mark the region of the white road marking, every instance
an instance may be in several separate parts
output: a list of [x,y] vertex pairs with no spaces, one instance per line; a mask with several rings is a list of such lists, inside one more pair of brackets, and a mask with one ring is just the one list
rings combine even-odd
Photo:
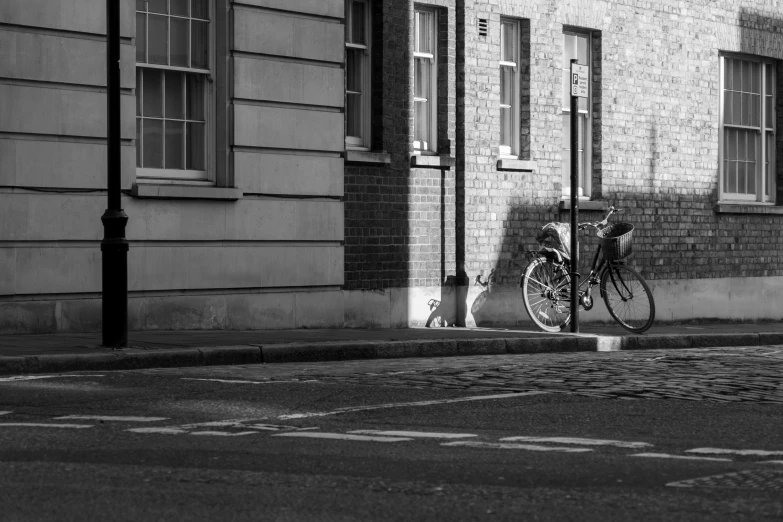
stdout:
[[587,448],[559,447],[555,446],[542,446],[538,445],[497,442],[459,441],[454,442],[442,443],[441,446],[454,446],[478,448],[507,449],[511,449],[535,451],[544,451],[575,453],[590,452],[594,450]]
[[658,458],[680,459],[685,460],[700,460],[713,461],[732,462],[732,459],[725,458],[705,457],[684,456],[680,455],[675,455],[659,453],[641,453],[629,455],[635,457]]
[[193,378],[181,378],[181,380],[202,381],[217,382],[229,384],[257,384],[255,385],[266,384],[291,383],[303,383],[320,382],[314,379],[310,380],[300,380],[296,379],[290,380],[278,380],[264,381],[244,380],[222,379]]
[[274,437],[288,437],[311,438],[332,439],[337,440],[360,441],[387,442],[412,441],[412,438],[392,437],[355,435],[339,433],[315,432],[290,432],[271,435]]
[[513,441],[534,442],[548,442],[564,444],[585,445],[614,446],[624,448],[638,448],[651,447],[652,444],[641,442],[630,442],[613,440],[595,439],[568,437],[545,437],[523,436],[516,436],[499,439],[502,441],[515,442]]
[[364,430],[354,430],[347,433],[358,434],[375,435],[399,437],[426,438],[449,439],[453,439],[477,437],[477,435],[473,434],[438,433],[432,432],[404,431]]
[[783,460],[772,460],[768,461],[762,461],[759,463],[766,464],[783,464]]
[[36,423],[0,423],[0,428],[5,427],[33,427],[56,428],[66,428],[77,429],[92,428],[94,425],[68,424],[58,424]]
[[276,418],[283,420],[298,419],[312,417],[319,417],[363,411],[392,408],[425,406],[474,401],[511,398],[522,397],[545,394],[550,392],[536,391],[511,393],[492,395],[486,395],[447,399],[422,401],[403,403],[393,403],[365,406],[361,406],[341,408],[328,412],[318,412],[282,415]]
[[240,436],[252,434],[257,434],[257,431],[233,432],[209,431],[203,431],[199,432],[193,432],[189,435],[214,436]]
[[125,430],[125,431],[137,433],[146,433],[169,434],[182,434],[187,433],[187,431],[175,428],[163,427],[147,427],[143,428],[134,428]]
[[13,413],[12,411],[0,411],[0,416],[5,415],[7,415]]
[[128,422],[154,422],[166,420],[169,418],[161,417],[146,417],[124,416],[120,416],[76,415],[70,415],[68,416],[56,417],[55,420],[100,420],[105,421]]
[[61,378],[69,378],[78,377],[82,378],[99,377],[104,377],[104,375],[98,375],[94,374],[88,375],[76,375],[58,374],[53,375],[34,375],[18,376],[4,377],[0,378],[0,382],[12,382],[34,380],[46,379]]
[[725,449],[715,448],[696,448],[694,449],[685,450],[686,453],[709,454],[733,454],[747,456],[783,456],[783,451],[750,450]]
[[[262,423],[257,423],[258,419],[228,419],[230,420],[216,421],[212,421],[200,423],[184,424],[186,425],[176,426],[180,429],[188,429],[212,427],[221,427],[225,428],[229,427],[238,428],[248,428],[271,431],[276,431],[290,429],[294,430],[299,428],[293,426]],[[252,422],[253,424],[248,424]]]

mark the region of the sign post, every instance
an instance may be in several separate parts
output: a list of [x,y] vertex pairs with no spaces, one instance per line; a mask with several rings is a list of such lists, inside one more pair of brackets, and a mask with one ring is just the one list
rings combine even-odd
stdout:
[[579,302],[578,225],[579,151],[578,112],[578,102],[580,97],[587,98],[588,94],[588,66],[576,64],[577,59],[571,59],[571,84],[570,111],[571,129],[571,141],[570,202],[571,206],[570,219],[571,278],[571,332],[579,333],[579,320],[578,316]]

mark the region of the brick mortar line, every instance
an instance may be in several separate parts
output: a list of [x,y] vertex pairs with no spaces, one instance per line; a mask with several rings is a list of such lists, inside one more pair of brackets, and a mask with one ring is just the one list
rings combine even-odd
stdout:
[[[738,346],[735,341],[741,341],[743,346],[754,346],[783,343],[783,332],[756,332],[752,333],[664,334],[649,336],[611,336],[596,334],[576,334],[536,337],[413,340],[409,341],[344,341],[312,343],[300,342],[266,345],[258,344],[153,350],[129,353],[118,352],[82,354],[50,354],[34,356],[0,356],[0,375],[18,375],[32,373],[54,373],[66,371],[108,371],[170,367],[185,367],[242,364],[270,364],[286,362],[310,362],[367,359],[382,359],[485,355],[513,355],[586,351],[627,351],[641,349],[681,349]],[[770,342],[761,342],[766,336]]]

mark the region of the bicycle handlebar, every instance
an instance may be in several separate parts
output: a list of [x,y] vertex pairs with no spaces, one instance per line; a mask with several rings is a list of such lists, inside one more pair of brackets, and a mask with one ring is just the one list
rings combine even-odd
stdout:
[[607,226],[609,217],[616,213],[620,213],[624,211],[624,209],[609,206],[607,214],[602,221],[591,222],[587,222],[578,224],[578,229],[583,230],[589,227],[599,229]]

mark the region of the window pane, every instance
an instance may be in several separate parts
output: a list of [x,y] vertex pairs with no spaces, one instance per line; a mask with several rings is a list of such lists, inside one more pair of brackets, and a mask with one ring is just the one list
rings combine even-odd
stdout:
[[766,94],[770,95],[774,93],[774,67],[769,64],[765,64],[766,84]]
[[136,0],[136,10],[139,11],[146,11],[147,9],[147,1],[145,0]]
[[576,49],[576,36],[571,34],[564,34],[564,42],[563,69],[570,69],[570,59],[577,58]]
[[185,114],[184,103],[184,74],[177,72],[166,72],[165,77],[165,112],[166,118],[180,119],[184,119]]
[[578,196],[583,196],[583,189],[585,185],[586,168],[585,162],[584,151],[579,151],[578,156],[578,185],[579,183],[578,192]]
[[737,160],[737,138],[738,130],[729,129],[726,131],[727,139],[727,151],[726,158],[732,160]]
[[181,16],[188,16],[188,8],[189,0],[170,0],[170,4],[171,14]]
[[196,68],[205,69],[209,69],[208,36],[208,22],[191,21],[192,38],[191,45],[191,67]]
[[746,131],[747,142],[746,155],[746,160],[748,161],[757,162],[757,152],[756,132],[750,131]]
[[513,81],[514,79],[514,70],[510,67],[500,67],[500,104],[509,106],[513,105],[514,87]]
[[749,126],[751,125],[752,118],[751,117],[752,106],[751,101],[751,94],[747,93],[742,93],[742,125]]
[[361,137],[362,135],[361,115],[362,111],[362,95],[360,94],[350,93],[346,95],[346,135],[354,137]]
[[430,23],[431,13],[420,11],[416,13],[418,21],[418,45],[417,52],[428,53],[432,53],[432,48],[430,40]]
[[513,148],[513,125],[512,108],[500,108],[501,124],[501,128],[500,145],[511,147]]
[[191,0],[191,17],[205,20],[209,19],[208,0]]
[[142,81],[143,69],[136,69],[136,93],[135,97],[136,101],[136,115],[141,117],[142,113]]
[[751,66],[751,62],[747,61],[742,61],[742,92],[751,92],[751,83],[752,75]]
[[[579,98],[578,99],[578,110],[581,111],[587,111],[588,109],[588,102],[589,98],[585,98],[581,97]],[[588,92],[589,94],[589,89]]]
[[415,58],[415,97],[429,99],[430,97],[430,79],[431,63],[429,59],[423,58]]
[[770,129],[774,129],[774,122],[773,101],[773,97],[769,96],[765,96],[765,108],[766,128]]
[[741,91],[742,83],[742,69],[740,60],[734,60],[734,64],[732,70],[733,74],[732,85],[732,89],[736,91]]
[[737,161],[728,161],[728,178],[726,192],[733,193],[737,193]]
[[746,172],[747,188],[746,193],[751,194],[756,194],[756,162],[747,162],[746,165]]
[[747,135],[746,131],[738,131],[737,150],[737,159],[743,162],[746,158],[746,139]]
[[771,133],[767,133],[767,144],[766,149],[767,153],[766,164],[766,172],[765,195],[769,195],[773,194],[773,190],[775,177],[774,169],[775,145],[774,135]]
[[363,2],[352,2],[351,24],[350,33],[350,42],[357,44],[366,44],[365,31],[365,7]]
[[501,26],[501,60],[516,63],[516,53],[515,48],[516,44],[515,29],[515,25],[508,23],[503,23]]
[[170,121],[165,121],[165,167],[171,169],[183,169],[184,165],[184,122]]
[[156,120],[144,119],[143,124],[143,166],[146,168],[163,168],[163,120]]
[[724,91],[724,112],[723,116],[724,120],[724,123],[729,124],[733,123],[732,114],[732,104],[733,98],[731,92],[727,91]]
[[163,117],[163,73],[159,70],[151,69],[147,69],[143,71],[142,83],[143,97],[143,115],[147,117]]
[[724,58],[724,90],[732,90],[732,68],[733,60],[729,58]]
[[147,0],[148,7],[150,12],[163,13],[167,13],[167,0]]
[[760,95],[756,94],[752,94],[751,97],[752,104],[751,111],[751,125],[755,127],[759,127],[760,125],[761,112],[760,105]]
[[136,167],[142,167],[142,132],[143,120],[140,118],[136,118]]
[[751,62],[751,93],[760,93],[761,82],[760,73],[760,65],[756,62]]
[[146,63],[146,15],[141,13],[136,13],[136,61],[142,63]]
[[148,55],[149,63],[168,65],[168,26],[167,22],[168,18],[164,16],[148,15]]
[[186,117],[188,120],[205,121],[205,95],[206,79],[204,75],[198,74],[188,74],[186,77],[186,98],[187,110]]
[[742,93],[734,91],[732,94],[733,99],[732,104],[733,124],[741,124],[742,120],[742,109],[741,105],[742,99]]
[[588,46],[589,38],[585,35],[580,35],[576,37],[577,49],[577,55],[578,63],[582,65],[589,65],[588,60]]
[[188,123],[187,125],[187,159],[186,168],[189,170],[206,170],[205,161],[205,123]]
[[351,49],[347,49],[346,78],[347,90],[354,92],[362,92],[363,62],[364,52],[361,50]]
[[189,37],[188,32],[189,20],[171,17],[170,22],[171,37],[170,42],[170,65],[174,66],[185,67],[189,67],[188,58],[188,51]]
[[746,163],[741,161],[737,162],[737,186],[736,193],[746,193]]
[[421,142],[421,148],[427,148],[424,144],[429,140],[429,103],[425,101],[416,101],[414,104],[415,113],[414,115],[415,119],[414,124],[414,140]]

